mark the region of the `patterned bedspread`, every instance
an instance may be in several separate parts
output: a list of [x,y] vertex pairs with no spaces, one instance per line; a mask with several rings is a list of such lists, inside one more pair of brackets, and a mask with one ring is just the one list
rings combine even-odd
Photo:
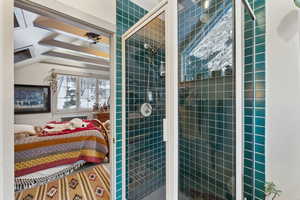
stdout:
[[87,130],[69,134],[53,136],[39,137],[38,136],[28,137],[22,140],[16,141],[15,148],[15,176],[21,176],[41,170],[62,165],[74,163],[79,160],[83,160],[89,162],[98,163],[102,162],[108,153],[109,149],[107,139],[105,134],[97,130]]

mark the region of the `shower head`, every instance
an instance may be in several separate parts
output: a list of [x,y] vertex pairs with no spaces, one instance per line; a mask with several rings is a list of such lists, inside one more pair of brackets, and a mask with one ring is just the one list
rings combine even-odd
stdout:
[[144,45],[145,50],[146,49],[152,48],[150,47],[152,46],[146,43]]
[[144,47],[145,49],[150,51],[152,54],[156,54],[158,50],[156,47],[149,45],[151,44],[145,43],[144,42]]

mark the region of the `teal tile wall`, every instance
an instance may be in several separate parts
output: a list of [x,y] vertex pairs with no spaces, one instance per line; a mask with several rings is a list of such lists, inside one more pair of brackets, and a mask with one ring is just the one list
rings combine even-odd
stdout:
[[116,46],[116,148],[116,196],[115,200],[122,200],[122,183],[122,167],[122,44],[122,40],[121,38],[123,33],[124,33],[132,26],[141,18],[147,13],[147,11],[128,0],[117,0],[117,23]]
[[[160,189],[164,189],[165,183],[165,143],[163,140],[163,120],[165,117],[166,104],[165,106],[165,77],[160,75],[160,69],[161,63],[165,63],[165,51],[164,34],[165,25],[163,20],[157,20],[164,18],[164,13],[162,15],[150,22],[125,41],[126,52],[126,72],[125,76],[126,82],[126,170],[126,199],[131,200],[140,200],[154,192]],[[140,113],[140,107],[146,102],[152,106],[152,112],[150,116],[144,118]],[[152,50],[145,48],[145,44],[151,45]],[[148,92],[152,93],[152,98],[149,100]],[[163,196],[160,200],[164,199]]]
[[[250,0],[250,3],[253,8],[258,19],[254,23],[245,10],[245,53],[245,100],[244,104],[245,122],[244,126],[245,132],[245,158],[244,163],[245,167],[244,184],[245,196],[249,200],[261,200],[265,198],[263,194],[265,179],[265,135],[265,71],[266,67],[265,60],[265,0]],[[138,21],[142,17],[146,14],[146,11],[128,0],[117,0],[117,46],[116,78],[116,127],[117,154],[116,157],[116,200],[122,200],[122,168],[121,164],[122,160],[122,138],[121,115],[122,81],[121,38],[122,34]]]
[[245,90],[244,93],[245,100],[244,105],[244,127],[245,137],[244,146],[245,150],[244,157],[244,194],[247,200],[264,200],[265,170],[265,83],[265,72],[266,68],[265,59],[265,0],[249,0],[250,4],[254,11],[257,18],[254,22],[246,10],[245,11],[245,47],[244,52],[245,56],[244,85]]
[[[196,3],[189,0],[181,0],[180,3],[185,7],[178,13],[179,28],[179,64],[178,68],[179,76],[179,155],[179,200],[188,199],[192,200],[203,199],[210,199],[231,200],[235,199],[235,192],[231,185],[232,180],[235,175],[235,139],[236,135],[235,130],[235,67],[233,64],[233,21],[234,19],[232,5],[233,6],[232,0],[214,0],[210,1],[209,8],[205,9],[203,5],[205,1],[201,0]],[[199,19],[204,17],[205,13],[209,13],[209,20],[205,23]]]

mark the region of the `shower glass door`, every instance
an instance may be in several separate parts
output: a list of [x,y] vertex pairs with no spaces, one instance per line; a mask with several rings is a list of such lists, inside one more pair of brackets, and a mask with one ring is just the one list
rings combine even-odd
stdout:
[[123,85],[125,85],[123,92],[123,139],[124,137],[123,146],[125,146],[123,157],[123,163],[126,167],[125,172],[125,195],[127,200],[166,200],[166,160],[165,143],[163,137],[163,122],[166,114],[165,59],[165,11],[162,6],[155,13],[136,25],[128,32],[123,35],[123,71],[125,74]]
[[236,164],[236,105],[235,72],[236,72],[234,56],[235,51],[234,22],[234,6],[232,0],[178,0],[178,41],[179,45],[178,56],[178,120],[179,169],[178,194],[180,200],[194,200],[198,199],[217,200],[235,200]]

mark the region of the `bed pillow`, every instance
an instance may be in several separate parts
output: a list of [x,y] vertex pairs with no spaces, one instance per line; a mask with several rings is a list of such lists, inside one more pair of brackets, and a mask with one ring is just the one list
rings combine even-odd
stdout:
[[25,133],[36,134],[36,132],[35,127],[31,125],[19,124],[15,124],[14,127],[14,133],[16,134],[21,133]]

